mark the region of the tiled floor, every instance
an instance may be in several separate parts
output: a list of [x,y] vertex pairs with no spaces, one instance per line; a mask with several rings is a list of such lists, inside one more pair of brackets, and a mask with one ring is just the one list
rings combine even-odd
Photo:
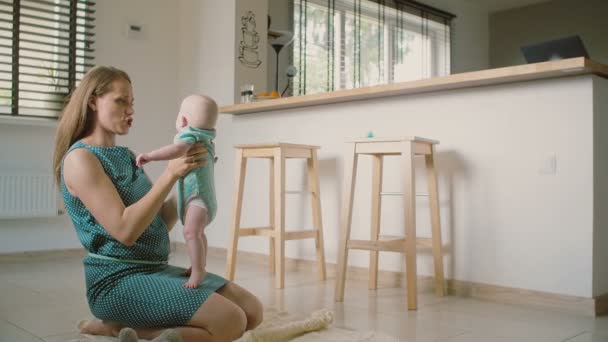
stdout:
[[[404,291],[400,288],[382,288],[376,291],[367,291],[367,281],[349,280],[344,303],[334,303],[333,298],[334,280],[330,279],[323,283],[316,281],[316,274],[308,270],[289,272],[286,276],[286,287],[282,290],[275,290],[273,280],[266,267],[240,259],[237,269],[237,282],[260,297],[265,305],[293,313],[307,313],[325,307],[335,311],[337,326],[360,330],[375,330],[384,334],[398,337],[400,341],[492,342],[523,341],[537,342],[546,341],[566,341],[573,342],[608,341],[608,318],[593,318],[520,307],[504,305],[467,298],[447,297],[439,298],[430,293],[419,293],[419,310],[411,313],[406,310]],[[67,341],[77,336],[74,326],[78,320],[91,317],[86,303],[81,258],[72,254],[58,257],[45,257],[22,259],[0,259],[0,342]],[[212,257],[208,262],[210,271],[220,274],[224,273],[225,262],[224,258]],[[188,263],[184,253],[177,252],[172,257],[171,263],[184,266]]]

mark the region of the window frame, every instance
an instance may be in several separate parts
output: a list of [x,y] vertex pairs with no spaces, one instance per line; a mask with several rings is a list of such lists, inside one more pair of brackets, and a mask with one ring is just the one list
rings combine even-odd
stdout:
[[[4,43],[1,47],[5,50],[0,55],[11,57],[1,62],[0,77],[0,91],[9,92],[9,97],[0,97],[0,118],[21,118],[57,120],[63,108],[65,100],[86,72],[93,66],[94,51],[93,47],[95,2],[86,0],[0,0],[0,13],[5,16],[0,18],[0,28],[3,33],[0,38],[5,42],[10,40],[10,47]],[[9,14],[12,9],[12,19],[5,19]]]
[[[298,95],[318,93],[400,82],[400,79],[396,81],[394,68],[396,64],[394,53],[394,31],[399,28],[394,24],[397,13],[389,14],[382,11],[383,21],[378,20],[379,14],[365,6],[359,6],[361,21],[375,21],[379,25],[382,21],[383,40],[381,55],[378,59],[382,66],[377,66],[382,75],[378,83],[363,83],[359,72],[359,83],[354,79],[349,81],[344,66],[344,59],[347,54],[343,36],[347,23],[346,16],[357,16],[352,6],[337,5],[333,3],[333,7],[330,11],[328,5],[331,1],[321,0],[301,0],[294,3],[294,19],[302,15],[302,13],[298,13],[301,2],[306,2],[308,6],[315,6],[334,13],[334,24],[327,24],[327,33],[334,36],[328,39],[334,44],[327,50],[334,50],[327,55],[333,56],[333,62],[328,58],[327,63],[332,63],[332,67],[328,66],[328,85],[326,89],[309,92],[305,66],[308,62],[304,61],[304,67],[303,74],[294,85],[293,90]],[[435,62],[441,59],[441,39],[436,37],[443,35],[444,49],[444,74],[451,74],[453,43],[453,29],[452,20],[457,16],[416,2],[395,0],[395,3],[400,6],[408,6],[407,10],[402,7],[401,12],[405,15],[413,16],[427,22],[424,26],[425,33],[421,30],[420,25],[409,18],[402,22],[404,30],[419,35],[421,39],[427,40],[425,68],[421,68],[421,74],[426,78],[440,74],[441,66]],[[294,52],[292,56],[292,64],[299,61],[299,40],[294,41]],[[382,6],[389,7],[384,1],[374,0],[368,0],[368,2],[374,2]],[[361,65],[362,61],[354,57],[353,63]],[[294,20],[294,29],[299,30],[299,24]],[[310,55],[304,46],[304,58]],[[412,12],[420,10],[421,15],[417,15]],[[396,12],[401,10],[397,7],[393,7]],[[362,0],[352,0],[354,4]],[[443,24],[437,19],[443,19]],[[308,44],[304,38],[304,45]],[[297,37],[302,40],[301,34]],[[305,16],[304,22],[308,22]],[[432,15],[433,19],[429,19]]]

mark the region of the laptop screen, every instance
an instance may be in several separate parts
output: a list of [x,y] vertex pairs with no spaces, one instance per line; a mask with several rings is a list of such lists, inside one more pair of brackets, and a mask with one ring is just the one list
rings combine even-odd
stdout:
[[536,63],[548,61],[578,57],[589,57],[581,39],[578,35],[572,36],[525,46],[521,47],[521,50],[528,64],[529,63]]

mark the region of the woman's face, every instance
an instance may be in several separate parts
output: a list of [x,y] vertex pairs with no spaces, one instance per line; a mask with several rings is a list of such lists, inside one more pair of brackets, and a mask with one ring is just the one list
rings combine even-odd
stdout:
[[133,123],[133,116],[134,112],[133,105],[133,96],[131,84],[127,80],[120,79],[114,81],[111,86],[111,90],[102,96],[91,98],[90,107],[96,112],[97,124],[107,131],[114,134],[123,135],[128,134],[129,130]]

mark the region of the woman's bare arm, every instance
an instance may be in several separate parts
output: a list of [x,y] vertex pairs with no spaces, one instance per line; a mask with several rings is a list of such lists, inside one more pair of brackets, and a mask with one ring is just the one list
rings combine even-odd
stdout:
[[175,193],[172,193],[169,197],[163,204],[161,210],[161,216],[167,227],[167,231],[171,231],[177,222],[178,217],[177,214],[177,197]]
[[144,197],[129,207],[125,207],[115,187],[98,160],[92,153],[85,149],[77,149],[71,152],[65,157],[63,169],[65,182],[71,194],[79,198],[96,219],[115,239],[128,246],[132,246],[160,211],[165,199],[178,178],[184,175],[194,168],[201,166],[206,162],[199,157],[205,153],[199,145],[194,151],[183,157],[171,161],[163,173]]

